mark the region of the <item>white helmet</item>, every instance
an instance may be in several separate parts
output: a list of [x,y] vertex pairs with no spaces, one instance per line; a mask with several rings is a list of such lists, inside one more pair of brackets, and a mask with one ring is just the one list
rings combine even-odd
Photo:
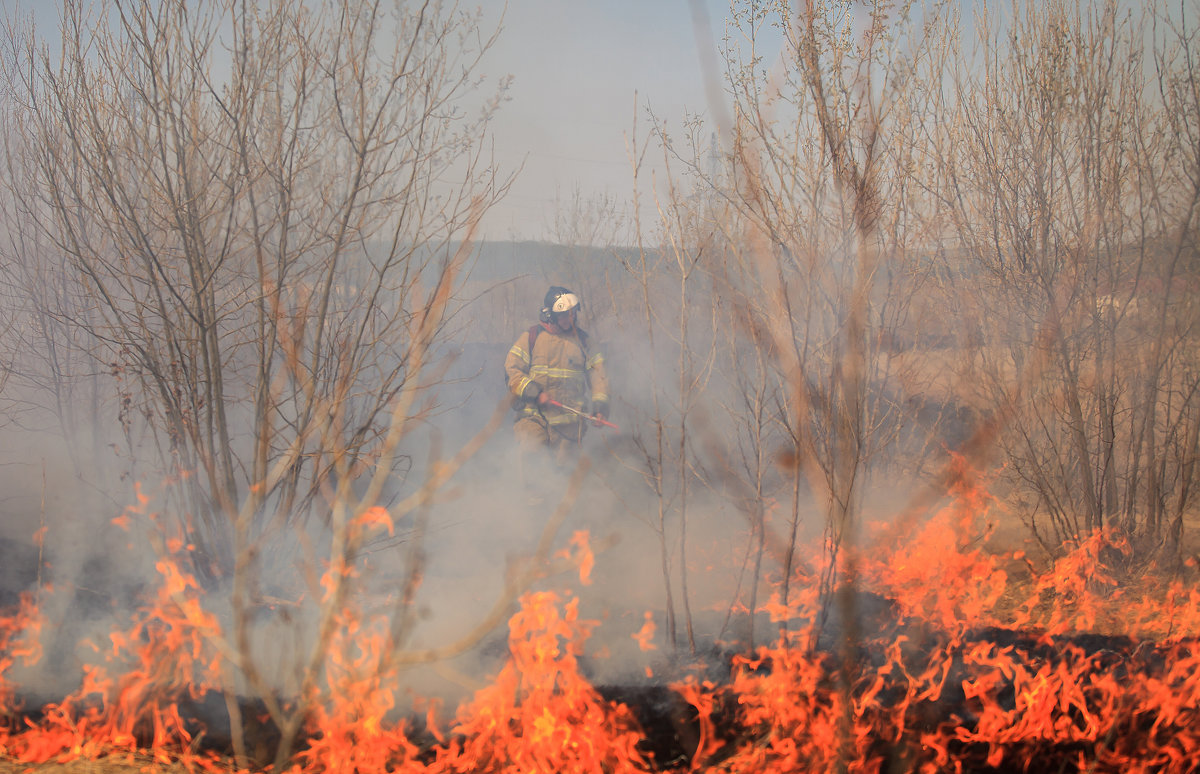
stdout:
[[550,311],[554,314],[559,314],[571,311],[580,308],[580,302],[577,296],[570,292],[559,295],[554,301]]

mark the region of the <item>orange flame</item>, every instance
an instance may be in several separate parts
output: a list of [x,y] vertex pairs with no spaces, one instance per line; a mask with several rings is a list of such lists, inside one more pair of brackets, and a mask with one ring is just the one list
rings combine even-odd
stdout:
[[442,772],[513,771],[630,772],[647,770],[647,763],[637,748],[642,736],[628,707],[603,699],[579,672],[577,659],[595,623],[578,619],[578,599],[567,600],[560,611],[558,596],[548,591],[524,595],[520,609],[510,621],[510,659],[492,684],[477,693],[473,700],[460,709],[450,747],[440,752],[430,770]]
[[[456,709],[445,731],[430,701],[419,738],[399,702],[402,680],[390,657],[396,647],[388,618],[365,615],[351,603],[338,613],[321,680],[314,684],[306,743],[290,763],[289,773],[537,771],[632,772],[718,769],[725,772],[877,771],[949,771],[1013,765],[1053,754],[1078,770],[1184,772],[1200,769],[1200,590],[1183,583],[1129,585],[1114,567],[1134,551],[1122,534],[1111,529],[1086,536],[1043,572],[1017,554],[1000,556],[983,550],[974,526],[991,505],[983,490],[963,476],[948,505],[909,536],[891,537],[862,562],[855,583],[894,602],[898,623],[883,636],[854,643],[860,652],[823,652],[814,623],[793,631],[791,621],[820,621],[817,585],[799,577],[760,608],[781,626],[778,641],[734,659],[728,680],[688,678],[671,686],[694,713],[686,760],[657,762],[648,753],[642,729],[628,706],[605,699],[580,668],[585,642],[600,624],[580,618],[579,599],[544,591],[526,594],[509,622],[509,659],[493,680]],[[228,667],[212,645],[222,634],[195,578],[169,555],[158,562],[158,594],[101,651],[111,669],[88,667],[79,689],[22,726],[0,723],[0,757],[30,763],[107,757],[212,770],[223,764],[195,752],[195,729],[180,712],[180,701],[222,688]],[[16,718],[15,689],[4,678],[16,661],[36,659],[39,618],[32,597],[23,597],[17,610],[0,613],[0,710]],[[585,533],[577,533],[560,556],[578,564],[581,584],[589,582],[595,561]],[[1138,635],[1140,646],[1088,647],[1086,638],[1098,630]],[[332,562],[325,570],[326,589],[358,576],[352,564]],[[643,651],[655,648],[654,612],[646,611],[642,629],[632,635]],[[391,528],[386,512],[367,511],[359,528]],[[189,548],[183,539],[168,542],[178,552]]]

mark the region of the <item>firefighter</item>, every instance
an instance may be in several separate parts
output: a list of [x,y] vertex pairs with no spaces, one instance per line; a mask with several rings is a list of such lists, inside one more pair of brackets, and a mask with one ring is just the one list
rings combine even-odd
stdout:
[[577,295],[564,287],[552,286],[546,294],[539,323],[522,334],[509,350],[505,364],[508,387],[515,400],[517,412],[513,430],[525,462],[539,450],[549,450],[554,460],[561,464],[568,464],[577,454],[590,415],[595,420],[605,420],[609,411],[608,383],[603,355],[592,346],[588,336],[577,324],[581,303]]

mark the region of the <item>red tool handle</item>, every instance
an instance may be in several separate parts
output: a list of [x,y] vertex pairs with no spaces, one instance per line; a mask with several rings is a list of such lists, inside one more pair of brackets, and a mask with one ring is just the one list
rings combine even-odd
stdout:
[[619,431],[619,427],[613,423],[595,416],[588,415],[581,411],[565,405],[555,400],[547,398],[546,403],[582,417],[600,425],[606,426]]

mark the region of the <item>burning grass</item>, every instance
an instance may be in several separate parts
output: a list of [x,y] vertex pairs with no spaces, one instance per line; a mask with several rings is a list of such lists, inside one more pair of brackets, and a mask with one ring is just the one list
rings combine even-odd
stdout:
[[[308,697],[303,743],[288,764],[288,772],[597,772],[994,771],[1187,772],[1200,768],[1200,591],[1179,581],[1147,576],[1134,584],[1119,576],[1134,551],[1121,534],[1107,530],[1082,538],[1074,550],[1041,569],[1018,552],[1000,556],[982,549],[974,521],[988,506],[975,489],[963,488],[949,506],[901,540],[880,530],[881,546],[856,558],[853,580],[825,612],[811,590],[764,606],[779,634],[769,646],[677,672],[672,682],[623,692],[591,682],[586,670],[586,643],[599,624],[580,617],[578,601],[566,592],[527,593],[509,622],[508,660],[489,683],[451,712],[432,701],[403,704],[403,676],[392,661],[388,623],[347,605],[336,621],[320,686]],[[107,657],[127,667],[119,676],[90,669],[77,693],[31,712],[18,706],[19,687],[1,681],[0,755],[17,770],[33,770],[38,764],[97,761],[144,770],[229,771],[237,767],[184,709],[214,696],[229,682],[234,658],[220,651],[220,623],[203,605],[198,587],[175,560],[161,560],[159,593],[111,642]],[[38,656],[38,610],[31,597],[0,619],[0,674]],[[657,634],[650,620],[634,637],[645,648],[654,647]],[[579,549],[574,554],[588,570],[591,553]],[[792,588],[815,588],[803,577]]]

